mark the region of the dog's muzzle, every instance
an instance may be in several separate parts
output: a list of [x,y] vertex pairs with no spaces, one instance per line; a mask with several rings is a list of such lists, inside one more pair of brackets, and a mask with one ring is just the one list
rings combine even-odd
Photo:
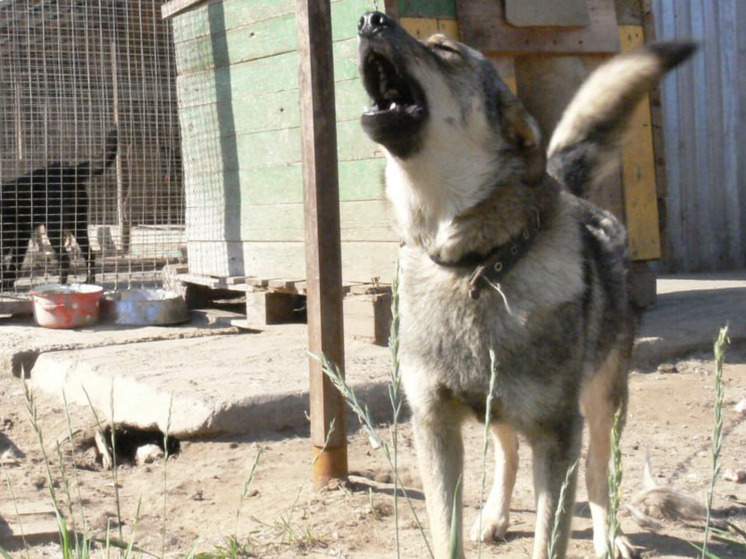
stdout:
[[425,48],[393,20],[381,12],[368,12],[363,15],[358,23],[360,76],[371,101],[370,107],[364,110],[361,121],[364,130],[372,140],[382,145],[395,155],[403,157],[412,153],[418,145],[417,134],[425,123],[427,115],[427,105],[424,92],[416,79],[408,73],[407,66],[418,49]]

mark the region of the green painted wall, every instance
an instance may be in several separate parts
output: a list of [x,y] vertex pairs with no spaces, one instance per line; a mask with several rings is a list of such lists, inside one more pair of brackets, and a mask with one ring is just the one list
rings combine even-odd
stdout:
[[456,4],[455,0],[399,0],[399,13],[400,17],[438,18],[445,18],[456,19]]
[[[173,18],[178,77],[177,84],[186,187],[188,247],[191,273],[222,276],[304,277],[300,123],[294,0],[226,0],[216,3],[206,3]],[[388,279],[393,271],[397,240],[382,200],[383,159],[379,148],[363,134],[358,119],[368,100],[359,81],[357,66],[357,22],[361,14],[373,7],[370,0],[332,0],[336,100],[344,275],[346,281],[369,281],[373,274]]]

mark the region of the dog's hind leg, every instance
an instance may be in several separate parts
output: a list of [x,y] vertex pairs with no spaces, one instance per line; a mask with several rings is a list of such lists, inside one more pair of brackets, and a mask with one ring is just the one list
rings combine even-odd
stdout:
[[[424,410],[413,405],[413,420],[416,448],[426,501],[426,506],[430,524],[436,559],[463,558],[462,529],[462,491],[459,487],[463,468],[463,443],[461,429],[463,415],[454,404],[445,403],[441,401]],[[451,520],[456,523],[458,534],[457,546],[455,555],[450,553]]]
[[70,269],[70,257],[65,245],[65,236],[63,230],[63,224],[59,218],[55,219],[50,218],[47,223],[46,227],[49,240],[52,247],[55,251],[59,262],[60,270],[59,282],[66,285]]
[[[536,499],[536,523],[532,559],[548,559],[550,542],[553,547],[552,559],[564,559],[568,542],[575,498],[577,470],[573,468],[579,456],[582,439],[582,421],[579,412],[558,415],[551,424],[542,424],[540,432],[528,436],[533,452],[533,474]],[[558,528],[554,533],[555,522]]]
[[[593,540],[596,557],[606,557],[608,545],[607,516],[609,504],[609,462],[611,450],[611,432],[614,425],[616,410],[621,408],[623,415],[626,410],[627,401],[626,366],[618,351],[613,351],[596,375],[584,388],[581,401],[589,432],[589,444],[586,468],[586,484],[593,526]],[[636,550],[624,536],[620,535],[615,540],[616,555],[628,559],[638,555]]]
[[488,498],[482,509],[481,517],[477,518],[472,527],[471,534],[471,539],[475,541],[496,541],[504,538],[509,526],[510,502],[515,483],[518,466],[518,440],[515,431],[508,425],[504,423],[496,423],[491,426],[493,442],[495,446],[495,469],[493,485]]
[[82,258],[85,265],[86,283],[90,283],[94,282],[93,262],[91,248],[86,220],[77,220],[74,235],[76,241],[80,249]]
[[[1,272],[2,288],[7,289],[13,289],[15,282],[18,278],[32,233],[31,225],[12,224],[4,224],[5,231],[3,231],[2,240],[2,254],[0,254],[0,266]],[[8,257],[8,262],[7,267],[4,265],[6,254]],[[11,231],[12,225],[16,226]]]

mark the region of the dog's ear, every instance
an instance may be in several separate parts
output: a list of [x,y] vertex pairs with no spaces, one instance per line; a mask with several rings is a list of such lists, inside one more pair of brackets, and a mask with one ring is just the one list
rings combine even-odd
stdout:
[[530,149],[541,144],[541,134],[536,122],[523,106],[516,98],[508,100],[501,112],[502,122],[502,131],[506,139],[518,149]]
[[524,173],[522,179],[526,182],[535,182],[540,179],[545,170],[546,158],[541,140],[541,134],[538,124],[517,98],[511,98],[505,103],[501,111],[501,128],[504,137],[518,154],[522,155],[525,162]]

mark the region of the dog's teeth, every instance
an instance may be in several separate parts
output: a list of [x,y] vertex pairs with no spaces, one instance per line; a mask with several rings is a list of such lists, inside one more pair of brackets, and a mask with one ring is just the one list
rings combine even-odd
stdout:
[[397,104],[396,102],[392,102],[389,108],[390,110],[394,110],[397,109]]

